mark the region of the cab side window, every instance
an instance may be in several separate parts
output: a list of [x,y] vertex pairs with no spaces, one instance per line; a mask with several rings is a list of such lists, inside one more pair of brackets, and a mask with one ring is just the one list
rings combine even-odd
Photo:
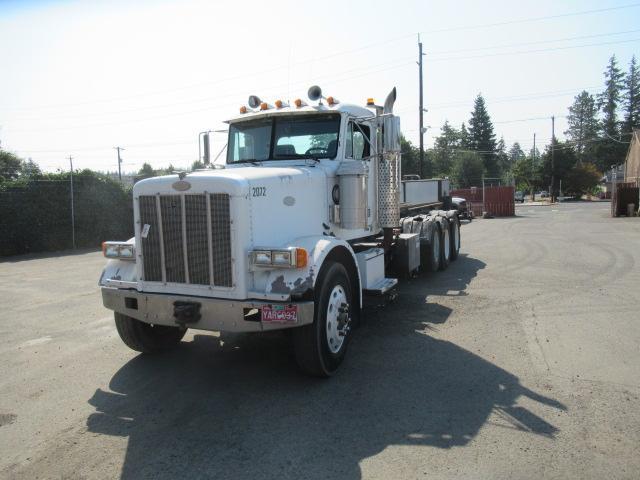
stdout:
[[370,154],[370,145],[366,138],[370,138],[370,131],[369,127],[361,124],[356,125],[354,122],[349,122],[346,140],[346,158],[361,159],[368,157]]

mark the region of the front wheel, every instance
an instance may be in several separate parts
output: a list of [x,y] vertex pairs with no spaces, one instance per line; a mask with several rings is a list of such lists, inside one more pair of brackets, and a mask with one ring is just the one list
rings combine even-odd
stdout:
[[321,377],[331,376],[338,368],[344,359],[351,334],[353,312],[357,311],[357,307],[354,303],[354,296],[350,280],[345,267],[341,264],[329,261],[324,267],[316,287],[314,320],[312,324],[294,329],[292,333],[296,359],[302,371],[310,375]]
[[186,328],[147,324],[131,317],[116,312],[114,315],[116,327],[120,337],[127,346],[136,351],[144,353],[153,353],[169,349],[176,346],[184,336],[186,332]]

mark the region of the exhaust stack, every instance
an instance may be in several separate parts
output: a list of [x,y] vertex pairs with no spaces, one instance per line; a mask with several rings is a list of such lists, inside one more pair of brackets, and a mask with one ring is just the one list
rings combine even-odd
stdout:
[[393,116],[393,108],[396,98],[396,88],[394,87],[385,100],[383,111],[383,115],[379,120],[382,127],[382,149],[378,165],[378,217],[380,228],[397,228],[400,223],[399,195],[400,191],[400,162],[401,158],[400,137],[400,118]]

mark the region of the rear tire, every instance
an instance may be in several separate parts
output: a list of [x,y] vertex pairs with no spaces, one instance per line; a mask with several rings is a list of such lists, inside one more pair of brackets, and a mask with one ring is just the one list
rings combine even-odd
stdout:
[[450,238],[451,250],[450,257],[451,261],[455,261],[458,257],[460,248],[460,225],[459,220],[456,216],[450,219]]
[[184,336],[186,332],[185,328],[148,324],[120,313],[114,313],[116,327],[120,337],[125,344],[130,348],[136,351],[144,353],[154,353],[175,347],[181,340]]
[[323,267],[316,286],[314,320],[312,324],[293,329],[292,335],[295,354],[298,365],[303,372],[310,375],[320,377],[328,377],[334,374],[344,359],[351,336],[353,323],[351,318],[357,310],[357,306],[353,304],[354,296],[351,283],[346,269],[342,264],[328,260]]
[[449,222],[445,218],[441,218],[441,251],[440,270],[446,270],[450,264],[451,254],[451,240]]
[[441,253],[441,241],[440,228],[438,222],[433,222],[430,229],[428,245],[423,250],[423,254],[420,262],[425,266],[425,270],[434,273],[438,271],[440,267]]

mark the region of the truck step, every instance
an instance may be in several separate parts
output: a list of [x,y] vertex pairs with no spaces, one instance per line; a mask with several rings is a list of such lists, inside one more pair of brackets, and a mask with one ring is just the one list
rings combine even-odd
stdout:
[[382,278],[377,282],[369,288],[363,290],[363,294],[369,296],[381,296],[385,295],[391,291],[398,283],[398,279],[394,278]]

